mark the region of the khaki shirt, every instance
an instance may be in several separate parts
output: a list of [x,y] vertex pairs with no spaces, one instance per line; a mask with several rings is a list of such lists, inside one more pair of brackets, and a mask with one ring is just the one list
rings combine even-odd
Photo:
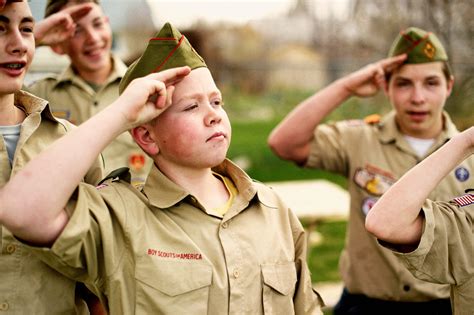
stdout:
[[228,211],[223,218],[208,214],[196,198],[171,181],[154,166],[151,171],[142,193],[123,182],[108,182],[96,188],[89,185],[80,185],[77,200],[71,202],[67,211],[74,211],[68,224],[51,249],[35,248],[41,258],[70,277],[83,280],[91,287],[103,293],[112,314],[321,314],[321,301],[312,288],[310,275],[306,261],[306,244],[304,230],[296,217],[268,187],[254,182],[242,171],[228,160],[213,171],[232,179],[239,192]]
[[[0,314],[69,314],[82,313],[79,309],[75,310],[75,282],[65,277],[49,267],[32,254],[19,242],[13,236],[6,228],[0,225],[1,238],[0,269],[1,278],[0,285]],[[47,102],[22,91],[15,93],[15,105],[23,109],[27,115],[21,126],[21,130],[12,166],[10,165],[6,148],[3,138],[0,133],[0,187],[4,186],[9,180],[11,176],[17,173],[26,163],[74,126],[68,122],[54,118],[49,109]],[[97,183],[102,177],[102,163],[99,158],[87,175],[85,180],[90,183]],[[85,306],[78,302],[78,306]]]
[[[470,203],[463,206],[454,201],[448,203],[427,201],[423,208],[425,223],[422,237],[417,249],[407,254],[395,253],[400,259],[416,277],[426,281],[440,283],[449,283],[451,287],[451,298],[454,315],[472,315],[474,311],[474,194],[472,194]],[[459,198],[467,198],[468,194]]]
[[[107,81],[97,92],[73,70],[72,66],[68,67],[64,72],[58,75],[52,75],[35,82],[28,87],[29,92],[49,101],[54,115],[60,118],[66,119],[74,124],[79,125],[102,110],[116,100],[119,97],[118,88],[120,81],[127,69],[124,63],[117,58],[113,56],[113,70]],[[152,161],[139,147],[127,131],[115,139],[102,153],[105,160],[105,173],[107,174],[116,169],[124,166],[130,168],[132,176],[132,183],[136,185],[142,185],[151,167]]]
[[[366,213],[384,192],[401,176],[420,161],[415,153],[398,130],[395,120],[395,113],[391,112],[378,123],[368,124],[362,121],[343,121],[328,125],[322,125],[316,128],[307,167],[323,169],[338,173],[348,178],[348,190],[351,198],[350,211],[345,248],[340,256],[340,270],[345,285],[351,294],[362,294],[374,298],[397,301],[423,301],[449,297],[449,286],[429,283],[416,279],[389,250],[380,246],[375,238],[365,230],[365,221]],[[474,175],[474,158],[469,158],[448,175],[430,195],[431,200],[448,200],[467,188]],[[447,114],[444,113],[445,128],[430,149],[428,154],[433,152],[458,132]]]

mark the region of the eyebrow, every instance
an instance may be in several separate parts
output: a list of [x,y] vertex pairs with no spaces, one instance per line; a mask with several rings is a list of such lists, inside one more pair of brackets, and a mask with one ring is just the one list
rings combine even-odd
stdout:
[[[27,16],[29,17],[24,17],[21,21],[21,23],[34,23],[35,21],[33,17],[31,16]],[[0,22],[2,22],[8,24],[12,21],[8,18],[8,17],[4,15],[0,15]]]

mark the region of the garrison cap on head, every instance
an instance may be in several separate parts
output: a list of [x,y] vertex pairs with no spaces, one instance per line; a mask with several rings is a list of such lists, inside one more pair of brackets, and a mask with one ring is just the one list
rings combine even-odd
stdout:
[[98,4],[99,4],[100,0],[48,0],[46,5],[44,18],[45,17],[47,17],[51,15],[60,11],[62,7],[69,3],[81,4],[82,3],[92,2]]
[[404,63],[411,64],[415,64],[432,62],[437,61],[447,61],[448,57],[444,48],[440,41],[434,34],[415,27],[410,27],[400,32],[400,33],[394,41],[388,55],[390,57],[406,53],[407,55],[407,59]]
[[203,59],[194,49],[190,44],[185,36],[183,35],[169,23],[166,23],[155,37],[151,38],[142,56],[130,66],[122,79],[119,86],[119,93],[121,94],[133,79],[145,76],[151,73],[160,71],[176,67],[188,66],[192,69],[203,67],[207,67]]

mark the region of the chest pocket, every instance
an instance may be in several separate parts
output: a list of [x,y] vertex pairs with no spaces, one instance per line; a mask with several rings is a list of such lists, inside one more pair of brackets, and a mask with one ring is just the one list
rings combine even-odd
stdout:
[[293,297],[297,280],[296,268],[294,262],[285,262],[287,263],[271,264],[266,264],[261,266],[263,281],[264,284],[263,289],[263,298],[264,314],[294,314],[294,310]]
[[136,314],[188,314],[192,311],[193,314],[207,314],[209,289],[212,282],[212,266],[201,262],[166,261],[153,259],[145,256],[142,261],[137,262],[136,273],[136,301],[137,305],[136,310]]

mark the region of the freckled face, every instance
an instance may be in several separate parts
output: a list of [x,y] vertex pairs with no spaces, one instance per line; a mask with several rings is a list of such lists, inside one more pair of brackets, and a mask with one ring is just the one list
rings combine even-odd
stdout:
[[157,157],[157,163],[171,163],[194,168],[207,168],[216,166],[224,160],[231,140],[231,126],[227,115],[223,107],[223,102],[221,94],[214,81],[211,74],[207,68],[199,68],[194,70],[177,85],[173,95],[172,105],[155,120],[154,135],[160,151]]
[[411,64],[404,65],[395,71],[390,80],[388,88],[388,96],[396,111],[396,118],[398,125],[403,133],[407,135],[419,138],[435,138],[442,130],[443,124],[442,113],[445,103],[451,92],[453,84],[453,79],[447,80],[443,72],[443,62],[431,62],[433,63]]

